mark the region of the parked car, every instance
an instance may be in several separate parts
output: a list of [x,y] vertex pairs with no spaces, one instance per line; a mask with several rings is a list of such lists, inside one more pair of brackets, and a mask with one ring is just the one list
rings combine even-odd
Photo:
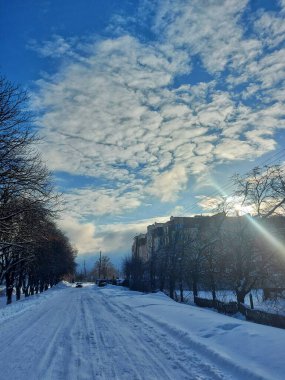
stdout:
[[77,288],[82,288],[83,286],[83,284],[79,282],[77,282],[75,286]]
[[126,279],[117,279],[117,285],[127,287],[129,286],[129,281]]
[[107,281],[104,279],[99,279],[101,280],[97,280],[96,282],[99,287],[103,287],[107,285]]

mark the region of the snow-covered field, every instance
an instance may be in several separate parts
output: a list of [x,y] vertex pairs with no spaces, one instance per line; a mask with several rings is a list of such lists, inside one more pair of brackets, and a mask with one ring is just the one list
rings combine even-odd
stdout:
[[163,294],[142,294],[119,287],[109,286],[102,288],[90,285],[78,289],[63,284],[57,288],[2,308],[0,312],[0,340],[1,344],[0,367],[0,379],[49,379],[53,380],[62,379],[92,379],[121,380],[144,379],[148,380],[217,379],[284,379],[285,369],[284,353],[285,349],[285,330],[270,327],[233,319],[206,309],[175,303]]

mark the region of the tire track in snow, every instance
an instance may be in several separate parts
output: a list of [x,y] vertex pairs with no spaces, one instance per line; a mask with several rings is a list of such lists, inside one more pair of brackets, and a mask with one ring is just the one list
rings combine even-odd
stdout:
[[6,321],[0,328],[1,351],[0,362],[0,378],[18,380],[108,380],[112,379],[123,380],[196,380],[261,379],[248,371],[244,371],[236,365],[193,338],[189,333],[184,333],[152,317],[134,307],[126,305],[113,296],[109,297],[97,287],[79,289],[70,288],[61,291],[18,316]]
[[[61,294],[59,292],[58,297],[52,298],[47,302],[41,303],[38,309],[34,308],[28,309],[17,318],[12,318],[5,322],[5,333],[1,340],[1,358],[7,358],[4,363],[0,362],[1,374],[2,378],[16,380],[50,378],[47,371],[53,359],[55,348],[64,326],[64,320],[56,317],[53,308],[49,307],[53,299],[57,299]],[[44,377],[41,376],[42,362],[45,366]],[[68,310],[69,306],[68,302],[65,306],[65,310]]]
[[[65,322],[61,327],[60,332],[57,337],[56,342],[49,344],[48,353],[49,362],[48,369],[46,368],[47,356],[44,358],[38,367],[43,368],[40,373],[40,379],[62,380],[89,379],[93,379],[93,368],[88,362],[86,367],[82,363],[90,358],[86,354],[86,342],[83,333],[85,327],[83,323],[84,306],[85,304],[83,295],[76,294],[76,297],[74,301],[74,293],[70,293],[70,303],[62,317]],[[86,376],[86,368],[89,370]],[[81,352],[83,347],[84,354]],[[77,377],[79,373],[81,377]]]
[[[162,366],[158,362],[154,362],[153,358],[149,354],[147,348],[142,345],[133,334],[128,325],[124,327],[124,321],[118,319],[114,320],[114,316],[102,304],[100,299],[100,309],[94,318],[94,322],[96,334],[96,339],[98,346],[98,350],[100,354],[101,366],[105,367],[105,371],[101,378],[108,380],[112,378],[123,379],[165,379],[170,379]],[[89,301],[91,305],[96,303],[97,295],[94,295]],[[143,371],[141,362],[144,358]],[[150,374],[146,377],[146,372]],[[92,307],[89,308],[89,312],[92,308]]]
[[[103,297],[101,303],[113,313],[136,331],[136,335],[144,337],[144,344],[152,354],[151,356],[166,360],[170,363],[170,368],[166,369],[168,374],[172,371],[173,375],[168,378],[173,379],[192,379],[223,380],[233,378],[229,375],[225,376],[215,365],[209,361],[205,363],[205,358],[199,356],[193,349],[189,349],[189,347],[181,349],[180,341],[178,342],[174,339],[169,339],[168,334],[164,333],[160,333],[151,325],[143,320],[141,314],[138,314],[134,309],[124,305],[120,305],[111,301]],[[147,377],[142,378],[147,380]],[[164,378],[162,375],[160,378]]]
[[[190,334],[186,334],[176,329],[160,322],[148,315],[139,312],[136,309],[122,303],[116,302],[116,297],[112,297],[109,301],[107,297],[101,301],[115,313],[129,319],[137,326],[145,331],[148,331],[151,337],[156,336],[155,342],[166,354],[170,352],[169,347],[175,346],[175,350],[171,349],[171,354],[175,353],[173,359],[177,366],[182,366],[191,377],[196,372],[194,379],[230,379],[265,380],[266,378],[253,373],[246,368],[241,368],[229,359],[225,358],[215,351],[210,349],[205,345],[192,338]],[[189,363],[192,367],[189,373]],[[186,366],[181,363],[187,362]]]

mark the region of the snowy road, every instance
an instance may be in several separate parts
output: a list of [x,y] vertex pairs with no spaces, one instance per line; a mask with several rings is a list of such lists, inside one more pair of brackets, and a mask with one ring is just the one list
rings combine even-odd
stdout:
[[[104,289],[91,286],[80,289],[68,288],[53,292],[51,296],[1,323],[0,334],[1,343],[0,380],[49,379],[53,380],[62,379],[92,379],[121,380],[143,379],[150,380],[161,379],[165,380],[200,379],[255,379],[272,378],[260,375],[233,363],[229,357],[219,355],[193,339],[188,335],[178,334],[176,330],[164,325],[146,313],[147,305],[132,305],[122,302],[125,296],[124,290]],[[132,295],[127,295],[130,301]]]

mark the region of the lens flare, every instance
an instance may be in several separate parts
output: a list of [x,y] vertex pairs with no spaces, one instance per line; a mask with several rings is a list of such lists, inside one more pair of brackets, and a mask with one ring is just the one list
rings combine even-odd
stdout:
[[282,242],[273,235],[263,226],[255,219],[251,216],[249,215],[245,215],[245,216],[247,219],[252,225],[262,236],[264,238],[271,244],[274,249],[280,253],[280,254],[285,255],[285,246],[283,242]]

